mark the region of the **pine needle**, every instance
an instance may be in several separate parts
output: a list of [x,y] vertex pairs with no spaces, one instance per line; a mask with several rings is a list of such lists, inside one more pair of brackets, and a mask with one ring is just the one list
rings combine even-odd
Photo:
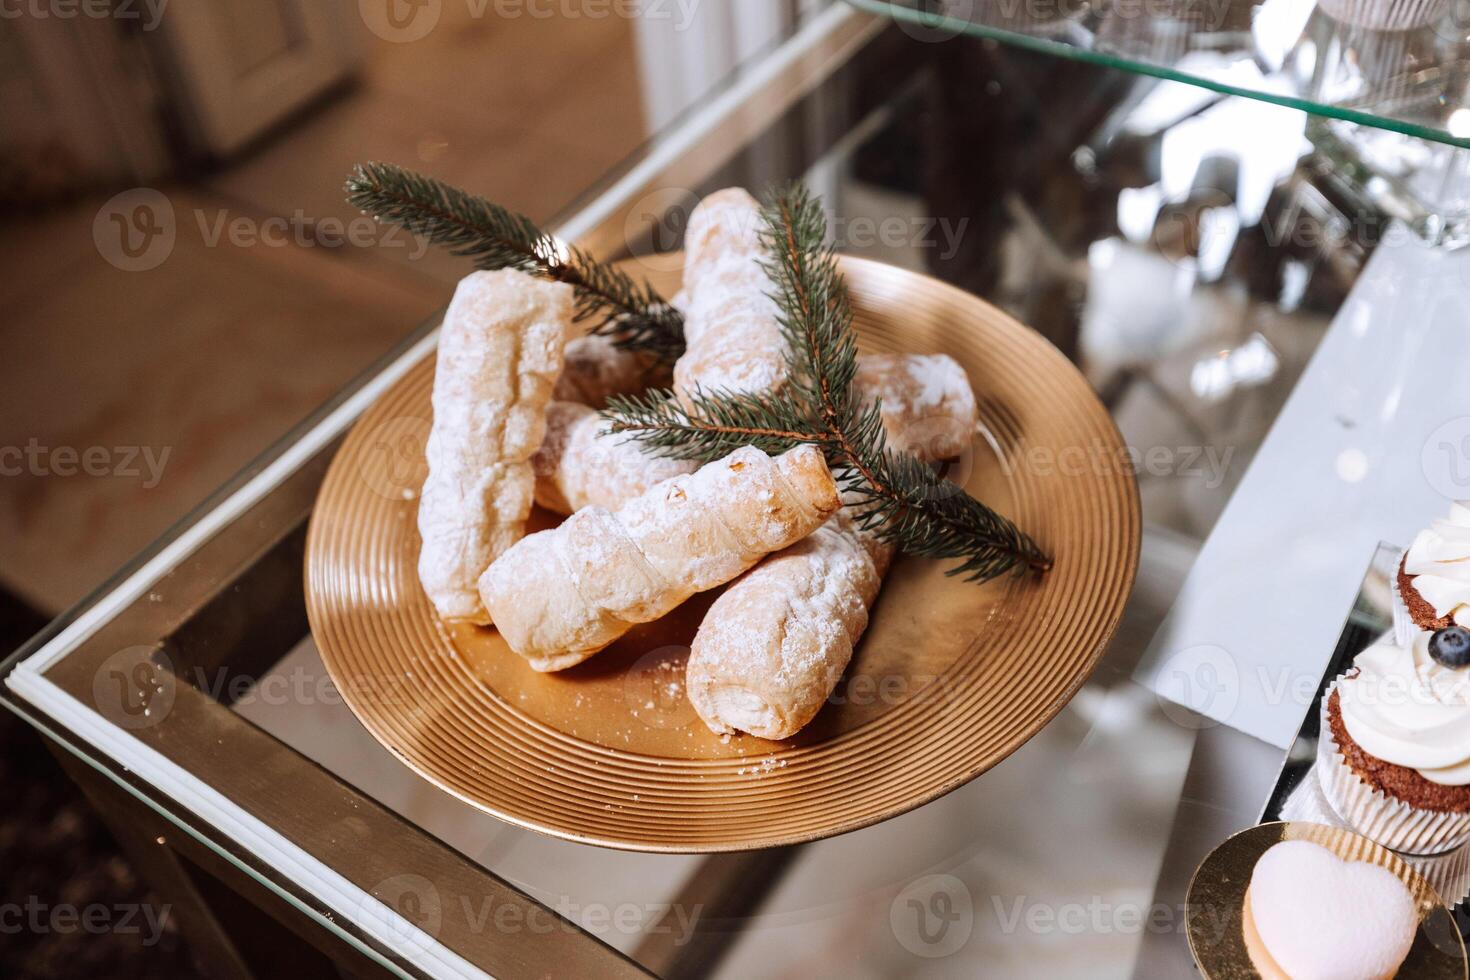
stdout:
[[612,432],[624,432],[660,454],[702,461],[716,460],[741,445],[752,444],[774,454],[801,444],[821,445],[861,524],[908,554],[959,561],[946,573],[980,583],[1008,572],[1045,571],[1051,561],[1021,529],[909,454],[888,447],[878,404],[862,405],[853,383],[858,363],[849,297],[832,248],[826,245],[826,222],[819,203],[800,184],[776,190],[765,210],[766,271],[775,285],[780,323],[786,343],[790,383],[779,395],[696,391],[680,400],[667,390],[611,400],[603,414]]
[[378,220],[392,223],[448,249],[450,253],[471,258],[478,269],[515,269],[572,286],[576,295],[576,320],[597,319],[593,332],[609,336],[618,347],[649,352],[662,362],[671,363],[684,351],[682,315],[659,296],[646,282],[638,283],[623,271],[598,262],[580,248],[563,246],[526,217],[432,178],[390,164],[368,163],[354,168],[345,185],[348,202]]

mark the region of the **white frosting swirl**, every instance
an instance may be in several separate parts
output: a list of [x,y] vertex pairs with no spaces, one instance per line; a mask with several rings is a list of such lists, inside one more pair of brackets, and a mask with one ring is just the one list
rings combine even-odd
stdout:
[[1414,588],[1434,609],[1436,617],[1450,616],[1459,625],[1470,627],[1470,501],[1458,501],[1453,504],[1448,518],[1434,521],[1431,527],[1418,533],[1406,556],[1404,570],[1411,577]]
[[1428,646],[1432,633],[1418,632],[1410,649],[1399,647],[1389,633],[1358,656],[1353,663],[1359,673],[1339,682],[1341,716],[1349,735],[1368,753],[1387,762],[1413,768],[1431,782],[1451,786],[1470,785],[1470,669],[1452,669],[1437,662],[1429,655]]

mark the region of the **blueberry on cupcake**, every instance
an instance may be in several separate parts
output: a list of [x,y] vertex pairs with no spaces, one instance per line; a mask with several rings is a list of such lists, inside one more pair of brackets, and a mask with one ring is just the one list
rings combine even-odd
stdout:
[[1470,630],[1456,624],[1436,631],[1430,637],[1428,649],[1431,658],[1443,666],[1455,669],[1463,669],[1470,666]]
[[1400,562],[1395,584],[1395,633],[1400,643],[1408,644],[1415,629],[1433,631],[1455,625],[1470,628],[1470,502],[1461,501],[1453,504],[1447,518],[1435,520],[1431,526],[1418,534]]
[[1340,817],[1358,832],[1391,849],[1422,855],[1448,851],[1470,840],[1470,630],[1453,625],[1434,632],[1417,632],[1406,647],[1386,636],[1355,658],[1353,669],[1336,681],[1324,703],[1318,769],[1324,793]]

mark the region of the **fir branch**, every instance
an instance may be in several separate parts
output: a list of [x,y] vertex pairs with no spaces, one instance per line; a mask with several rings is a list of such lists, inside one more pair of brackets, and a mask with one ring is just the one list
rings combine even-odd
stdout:
[[860,508],[860,520],[908,554],[963,560],[948,572],[980,582],[1012,570],[1049,568],[1050,561],[1016,525],[940,477],[913,456],[888,448],[877,403],[863,410],[852,386],[857,354],[849,297],[832,248],[826,244],[826,222],[819,203],[803,186],[795,185],[777,192],[766,212],[765,242],[770,254],[767,270],[777,286],[783,332],[793,352],[800,382],[814,400],[842,471],[842,487],[866,499],[868,506]]
[[947,572],[979,583],[1008,572],[1045,571],[1052,562],[1021,529],[909,454],[888,447],[878,404],[862,405],[853,385],[857,356],[850,303],[833,249],[825,245],[826,223],[819,204],[803,187],[793,186],[774,193],[765,213],[766,271],[775,285],[780,323],[788,349],[789,387],[778,395],[697,392],[681,401],[666,391],[612,402],[604,412],[612,432],[625,432],[660,453],[709,462],[741,445],[754,444],[768,452],[780,452],[802,442],[822,446],[860,523],[909,554],[960,561]]
[[936,559],[960,559],[960,563],[946,571],[973,581],[985,581],[1010,571],[1050,569],[1052,563],[1030,538],[1012,523],[911,455],[887,449],[880,457],[865,460],[882,485],[871,483],[866,479],[843,481],[845,489],[868,502],[855,505],[860,523],[866,527],[876,526],[880,536],[897,544],[906,553]]
[[708,393],[698,389],[681,400],[668,390],[651,390],[638,395],[610,397],[602,415],[611,421],[610,431],[627,434],[661,455],[704,462],[718,459],[743,446],[752,445],[770,454],[780,454],[800,444],[829,445],[831,437],[813,426],[806,409],[787,393],[772,395],[726,392]]
[[346,182],[347,201],[377,220],[392,223],[448,249],[451,254],[470,257],[478,269],[514,269],[573,286],[576,298],[576,320],[598,319],[594,332],[610,336],[617,347],[648,352],[670,364],[684,351],[682,316],[645,282],[636,282],[625,272],[599,262],[577,247],[563,248],[554,237],[538,228],[529,218],[429,177],[390,164],[369,163],[356,167]]

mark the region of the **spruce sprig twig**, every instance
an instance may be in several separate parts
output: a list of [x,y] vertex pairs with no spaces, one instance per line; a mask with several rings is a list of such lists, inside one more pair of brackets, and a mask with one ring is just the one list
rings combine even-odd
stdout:
[[768,452],[781,452],[802,443],[821,445],[860,523],[909,554],[960,561],[947,572],[981,582],[1008,572],[1049,569],[1051,561],[1021,529],[909,454],[888,447],[878,404],[863,405],[852,383],[856,371],[857,351],[847,290],[833,250],[825,244],[826,222],[818,201],[799,185],[777,191],[764,213],[768,273],[775,286],[781,326],[788,350],[789,385],[778,395],[696,391],[680,400],[667,391],[611,400],[604,413],[613,432],[625,432],[660,453],[709,462],[742,445],[753,444]]
[[799,444],[810,443],[827,447],[832,438],[812,425],[809,409],[795,399],[789,391],[776,394],[760,394],[696,391],[682,401],[669,390],[653,389],[637,395],[611,395],[603,415],[611,421],[611,431],[627,433],[662,456],[705,462],[720,458],[745,445],[752,445],[770,454],[779,454]]
[[393,223],[448,249],[452,254],[470,257],[478,269],[515,269],[573,286],[576,298],[576,320],[598,319],[594,332],[609,336],[620,348],[646,351],[671,364],[684,350],[682,315],[645,282],[637,282],[623,271],[601,263],[576,246],[565,247],[526,217],[442,182],[391,164],[369,163],[356,167],[345,183],[348,202],[379,220]]

